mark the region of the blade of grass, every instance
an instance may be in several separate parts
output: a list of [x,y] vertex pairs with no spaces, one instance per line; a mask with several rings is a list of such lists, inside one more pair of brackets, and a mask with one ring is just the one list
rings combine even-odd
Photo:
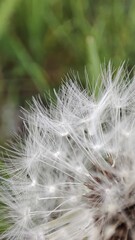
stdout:
[[26,50],[22,43],[18,39],[14,37],[15,38],[9,38],[9,43],[14,52],[15,55],[19,61],[22,66],[25,70],[30,76],[32,79],[32,80],[39,91],[42,92],[47,90],[48,92],[49,88],[49,85],[47,81],[47,73],[35,62],[34,62],[32,58]]
[[98,93],[100,86],[101,83],[99,77],[101,69],[100,66],[100,61],[97,48],[96,43],[94,37],[88,36],[86,39],[87,56],[87,63],[88,73],[90,74],[91,78],[91,83],[92,87],[94,90],[96,96],[98,96]]
[[8,26],[9,22],[10,19],[16,9],[17,5],[18,3],[19,5],[20,0],[4,0],[0,5],[0,38],[6,30]]

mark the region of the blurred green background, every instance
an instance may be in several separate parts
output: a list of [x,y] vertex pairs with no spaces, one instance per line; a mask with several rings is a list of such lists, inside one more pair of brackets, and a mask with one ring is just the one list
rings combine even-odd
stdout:
[[25,107],[26,103],[25,101],[30,99],[39,93],[42,95],[47,91],[51,92],[54,87],[57,89],[64,75],[72,69],[79,72],[80,77],[84,82],[84,73],[86,68],[88,72],[90,81],[98,77],[100,70],[100,64],[108,63],[110,59],[116,68],[126,59],[129,69],[133,67],[135,63],[135,1],[133,0],[56,0],[0,0],[0,113],[0,141],[4,141],[10,137],[11,134],[19,128],[21,122],[19,119],[19,106]]

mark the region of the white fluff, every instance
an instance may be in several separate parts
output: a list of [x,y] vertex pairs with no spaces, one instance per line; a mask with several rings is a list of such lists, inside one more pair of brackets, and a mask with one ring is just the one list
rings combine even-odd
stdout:
[[[1,214],[2,221],[6,220],[10,226],[3,234],[0,239],[15,240],[98,240],[107,240],[116,235],[118,231],[118,227],[122,224],[127,227],[126,233],[127,238],[132,239],[134,235],[135,216],[132,220],[132,210],[135,204],[135,77],[130,80],[121,66],[117,72],[112,72],[110,65],[107,71],[101,74],[101,85],[99,91],[98,97],[94,96],[94,91],[90,96],[86,90],[83,90],[75,83],[70,80],[62,86],[58,94],[56,94],[57,100],[56,105],[51,104],[50,109],[45,108],[40,100],[34,100],[29,112],[24,113],[25,138],[15,146],[14,144],[8,153],[8,162],[1,174],[0,201],[5,204]],[[8,174],[3,180],[3,174]],[[127,212],[131,208],[131,213]]]

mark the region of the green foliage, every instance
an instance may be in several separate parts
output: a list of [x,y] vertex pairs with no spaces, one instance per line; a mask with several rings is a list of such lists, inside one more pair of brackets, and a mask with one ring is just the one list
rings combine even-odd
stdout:
[[[135,36],[135,2],[132,0],[108,1],[94,0],[96,1],[88,0],[65,1],[59,0],[0,0],[0,94],[0,101],[1,105],[6,101],[13,100],[17,106],[24,104],[24,100],[37,93],[41,94],[59,85],[61,78],[71,69],[78,70],[83,82],[84,80],[84,69],[87,69],[92,86],[95,84],[94,79],[97,79],[100,71],[101,65],[108,62],[111,58],[112,63],[117,67],[125,60],[128,61],[129,70],[134,66],[135,48],[134,42]],[[98,85],[97,92],[98,94]]]

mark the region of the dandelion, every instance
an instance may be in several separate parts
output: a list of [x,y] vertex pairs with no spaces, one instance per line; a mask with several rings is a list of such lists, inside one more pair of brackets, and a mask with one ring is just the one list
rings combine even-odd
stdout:
[[[83,90],[77,83],[70,80],[62,86],[59,92],[56,96],[57,99],[56,104],[50,104],[50,108],[45,108],[40,100],[33,100],[33,104],[30,108],[29,112],[25,111],[24,115],[25,137],[17,145],[13,144],[12,148],[8,152],[8,156],[5,160],[6,164],[5,168],[1,173],[0,201],[3,203],[1,214],[2,221],[6,220],[9,226],[0,239],[15,240],[108,240],[131,240],[135,239],[135,130],[135,76],[130,80],[128,74],[124,72],[123,66],[119,68],[117,72],[112,72],[110,65],[108,69],[101,74],[101,83],[98,92],[98,97],[95,93],[89,94],[89,89]],[[7,176],[4,179],[3,174]]]

